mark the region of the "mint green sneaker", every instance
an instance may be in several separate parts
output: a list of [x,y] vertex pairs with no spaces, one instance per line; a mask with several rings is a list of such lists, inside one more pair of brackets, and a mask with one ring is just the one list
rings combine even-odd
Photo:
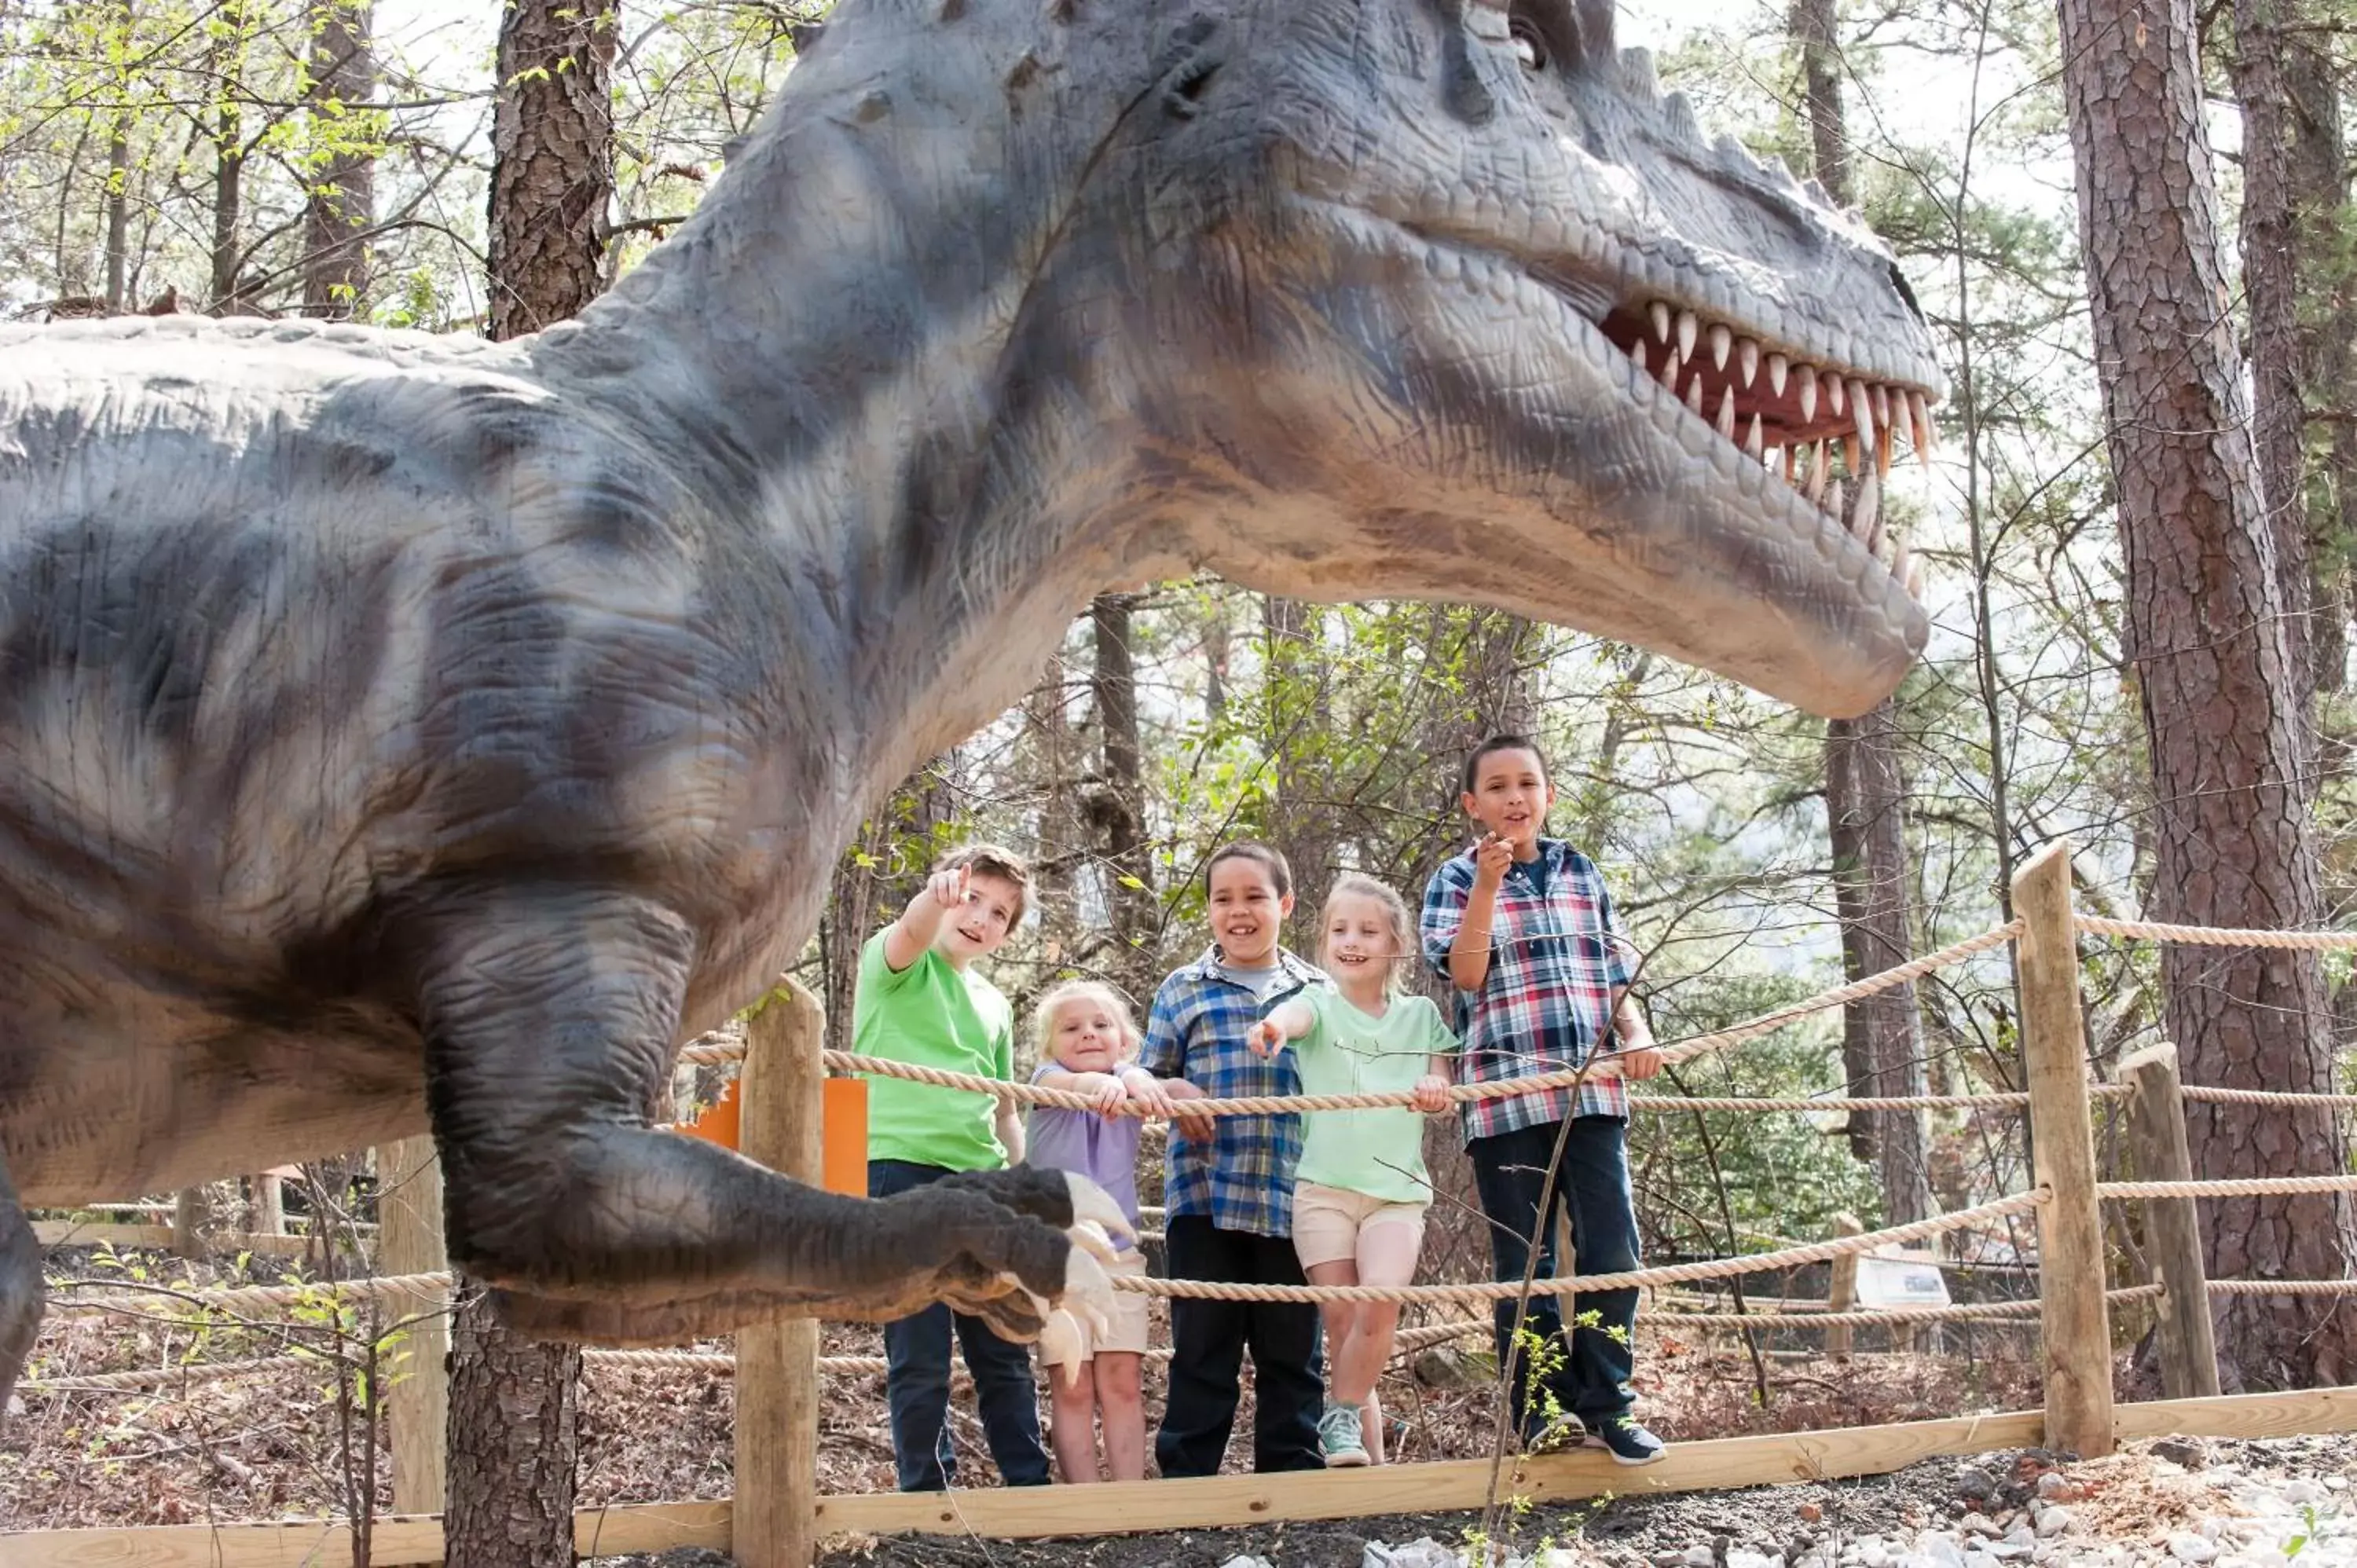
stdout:
[[1361,1416],[1357,1408],[1329,1402],[1318,1424],[1321,1448],[1326,1465],[1330,1467],[1363,1466],[1370,1463],[1370,1456],[1363,1444]]

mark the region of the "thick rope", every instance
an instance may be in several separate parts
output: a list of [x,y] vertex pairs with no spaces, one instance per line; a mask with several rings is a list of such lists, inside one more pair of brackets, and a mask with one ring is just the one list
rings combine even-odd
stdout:
[[[73,1285],[164,1295],[188,1308],[244,1315],[302,1301],[329,1298],[350,1302],[395,1294],[430,1296],[448,1291],[453,1276],[446,1272],[397,1276],[360,1278],[290,1285],[214,1288],[194,1291],[124,1281],[82,1279],[70,1282]],[[49,1303],[51,1312],[71,1315],[113,1313],[131,1310],[103,1300],[68,1296]]]
[[2357,1279],[2324,1280],[2237,1280],[2206,1281],[2206,1290],[2212,1294],[2288,1295],[2327,1295],[2357,1294]]
[[2078,930],[2093,935],[2199,945],[2321,950],[2357,950],[2357,933],[2326,930],[2288,930],[2219,928],[2126,920],[2081,914],[2073,917]]
[[2107,1199],[2239,1197],[2319,1193],[2357,1190],[2357,1175],[2339,1175],[2205,1180],[2135,1182],[2103,1182],[2095,1185],[2098,1197]]
[[[1614,1273],[1535,1280],[1529,1288],[1534,1295],[1564,1295],[1776,1271],[1922,1239],[2033,1208],[2050,1200],[2050,1192],[2043,1188],[1904,1225],[1777,1251]],[[1332,1300],[1473,1304],[1514,1299],[1524,1292],[1522,1281],[1395,1287],[1239,1284],[1223,1282],[1160,1279],[1124,1275],[1113,1279],[1114,1288],[1149,1295],[1262,1302],[1312,1302]]]
[[[2018,1301],[1826,1312],[1769,1311],[1739,1314],[1727,1312],[1658,1313],[1648,1318],[1653,1327],[1666,1327],[1690,1325],[1732,1327],[1788,1326],[1868,1326],[1918,1322],[2007,1320],[2036,1317],[2043,1309],[2040,1300]],[[2155,1283],[2105,1291],[2106,1302],[2117,1304],[2158,1297],[2164,1287]]]
[[288,1356],[275,1356],[242,1360],[187,1364],[27,1380],[18,1385],[22,1391],[42,1393],[102,1392],[133,1391],[162,1384],[221,1380],[299,1365],[317,1369],[329,1364],[314,1359]]
[[[1798,1020],[1898,986],[2013,939],[2023,928],[2018,919],[1901,964],[1713,1033],[1660,1046],[1663,1063],[1671,1065],[1765,1036]],[[993,1096],[1015,1102],[1084,1111],[1096,1109],[1090,1096],[829,1051],[823,1057],[830,1069],[892,1077]],[[1257,1097],[1187,1101],[1188,1116],[1267,1115],[1304,1112],[1412,1107],[1412,1092],[1344,1095]],[[1492,1101],[1570,1088],[1612,1073],[1609,1056],[1589,1066],[1480,1084],[1452,1086],[1447,1092],[1450,1103]],[[683,1047],[677,1061],[707,1064],[743,1059],[742,1044],[715,1043]],[[1142,1116],[1144,1109],[1132,1102],[1121,1113]]]
[[2190,1101],[2292,1108],[2311,1107],[2357,1107],[2357,1094],[2247,1090],[2235,1088],[2187,1085],[2180,1087],[2181,1098]]

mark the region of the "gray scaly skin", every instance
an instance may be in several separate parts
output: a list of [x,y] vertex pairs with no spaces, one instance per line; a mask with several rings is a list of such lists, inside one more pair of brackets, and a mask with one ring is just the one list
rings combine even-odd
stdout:
[[878,1317],[944,1298],[1020,1336],[1093,1276],[1064,1232],[1092,1197],[1028,1172],[969,1178],[877,1205],[815,1193],[641,1118],[676,1047],[757,995],[809,936],[839,849],[884,788],[1013,700],[1092,592],[1204,566],[1275,594],[1476,601],[1642,643],[1827,714],[1857,714],[1892,689],[1926,632],[1900,571],[1783,479],[1776,448],[1813,448],[1887,410],[1861,442],[1867,472],[1940,384],[1922,328],[1885,252],[1783,176],[1697,134],[1596,0],[847,0],[694,220],[578,321],[509,345],[293,323],[136,320],[0,333],[0,1391],[38,1318],[37,1254],[19,1207],[164,1189],[432,1127],[446,1159],[449,1248],[527,1329],[613,1342],[672,1339],[785,1313]]

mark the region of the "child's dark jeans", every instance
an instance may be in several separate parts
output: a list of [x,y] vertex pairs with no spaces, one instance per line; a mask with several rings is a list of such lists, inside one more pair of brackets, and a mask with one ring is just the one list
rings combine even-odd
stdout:
[[[1164,1478],[1216,1475],[1220,1471],[1239,1402],[1241,1359],[1249,1345],[1254,1365],[1254,1471],[1322,1470],[1325,1464],[1316,1428],[1324,1402],[1318,1310],[1314,1303],[1267,1303],[1174,1298],[1171,1303],[1173,1352],[1165,1414],[1155,1442],[1157,1465]],[[1166,1230],[1169,1277],[1242,1283],[1299,1284],[1306,1283],[1291,1239],[1218,1229],[1207,1215],[1171,1217]]]
[[[1520,1282],[1528,1267],[1533,1236],[1539,1244],[1538,1281],[1556,1275],[1555,1214],[1568,1208],[1577,1276],[1640,1268],[1639,1242],[1625,1149],[1626,1122],[1617,1117],[1574,1117],[1569,1125],[1556,1186],[1543,1222],[1538,1204],[1562,1123],[1550,1123],[1469,1140],[1467,1144],[1490,1234],[1496,1279]],[[1571,1300],[1575,1318],[1594,1312],[1598,1326],[1577,1327],[1565,1350],[1559,1297],[1534,1294],[1523,1321],[1525,1339],[1511,1394],[1513,1418],[1525,1444],[1534,1439],[1557,1412],[1594,1425],[1630,1410],[1633,1327],[1639,1291],[1631,1288],[1580,1294]],[[1505,1299],[1494,1308],[1500,1365],[1506,1366],[1516,1303]],[[1540,1347],[1534,1356],[1529,1337],[1534,1335]]]
[[[991,1453],[1007,1486],[1047,1485],[1050,1479],[1048,1456],[1041,1444],[1035,1380],[1028,1348],[997,1337],[984,1321],[938,1304],[884,1326],[889,1412],[900,1491],[945,1490],[955,1477],[956,1463],[948,1426],[952,1330],[975,1382],[982,1425]],[[953,1175],[944,1167],[881,1159],[868,1166],[868,1196],[888,1197]]]

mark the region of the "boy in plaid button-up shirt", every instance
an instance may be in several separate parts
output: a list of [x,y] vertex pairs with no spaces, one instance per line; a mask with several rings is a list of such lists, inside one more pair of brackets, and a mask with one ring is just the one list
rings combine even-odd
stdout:
[[[1168,975],[1156,994],[1139,1060],[1174,1100],[1297,1094],[1300,1084],[1291,1058],[1267,1061],[1249,1050],[1245,1033],[1271,1006],[1326,976],[1278,945],[1278,931],[1293,903],[1290,873],[1282,854],[1265,845],[1239,843],[1216,851],[1205,869],[1206,891],[1214,944],[1200,960]],[[1254,1469],[1262,1472],[1324,1467],[1316,1423],[1324,1405],[1318,1308],[1310,1303],[1251,1303],[1180,1298],[1171,1302],[1173,1352],[1165,1414],[1155,1444],[1163,1477],[1217,1475],[1235,1418],[1243,1350],[1250,1344],[1255,1370]],[[1165,1190],[1167,1252],[1170,1277],[1264,1284],[1306,1283],[1291,1238],[1292,1196],[1302,1136],[1298,1115],[1182,1119],[1170,1133]]]
[[[1429,963],[1456,988],[1460,1082],[1496,1081],[1567,1069],[1609,1051],[1617,1076],[1593,1078],[1577,1087],[1463,1105],[1463,1129],[1492,1244],[1495,1278],[1520,1282],[1536,1244],[1541,1278],[1555,1275],[1555,1215],[1569,1212],[1578,1275],[1640,1267],[1636,1224],[1625,1152],[1627,1101],[1622,1078],[1648,1079],[1662,1067],[1649,1028],[1627,993],[1634,971],[1601,878],[1592,862],[1564,842],[1540,836],[1554,793],[1537,747],[1522,736],[1497,736],[1477,746],[1463,772],[1463,805],[1486,836],[1436,872],[1426,891],[1420,941]],[[1556,1296],[1533,1296],[1523,1324],[1546,1348],[1534,1358],[1510,1344],[1516,1304],[1501,1301],[1496,1309],[1500,1367],[1518,1369],[1509,1393],[1525,1446],[1570,1439],[1606,1448],[1622,1464],[1649,1464],[1664,1449],[1630,1413],[1636,1289],[1579,1294],[1577,1309],[1598,1314],[1598,1326],[1577,1328],[1566,1348]],[[1550,1194],[1546,1176],[1561,1146],[1561,1168]]]

